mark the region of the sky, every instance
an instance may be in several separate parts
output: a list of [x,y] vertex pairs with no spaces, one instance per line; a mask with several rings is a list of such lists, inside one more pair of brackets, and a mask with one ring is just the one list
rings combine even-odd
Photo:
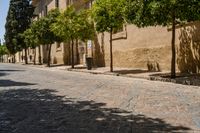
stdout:
[[8,10],[9,6],[9,1],[11,0],[0,0],[0,39],[2,40],[4,38],[5,28],[5,24]]

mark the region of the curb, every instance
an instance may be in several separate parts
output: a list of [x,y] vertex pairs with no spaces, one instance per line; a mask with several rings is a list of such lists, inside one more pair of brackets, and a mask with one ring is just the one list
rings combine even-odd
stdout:
[[95,74],[108,75],[119,76],[119,74],[107,72],[97,72],[86,70],[88,71],[80,71],[82,70],[67,68],[69,69],[65,69],[68,71],[79,72],[86,73]]

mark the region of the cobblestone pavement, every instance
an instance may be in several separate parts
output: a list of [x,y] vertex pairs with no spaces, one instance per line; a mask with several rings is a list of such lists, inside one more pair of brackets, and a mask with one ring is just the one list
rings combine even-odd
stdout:
[[71,72],[62,70],[57,70],[53,68],[35,68],[27,66],[8,64],[0,64],[0,133],[149,133],[157,133],[164,132],[180,133],[191,132],[200,133],[200,87],[186,86],[169,83],[122,77],[101,75],[96,75],[84,73]]

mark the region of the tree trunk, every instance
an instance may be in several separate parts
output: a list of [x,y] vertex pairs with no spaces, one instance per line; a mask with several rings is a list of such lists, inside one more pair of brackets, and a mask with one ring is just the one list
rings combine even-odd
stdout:
[[47,66],[50,67],[51,59],[51,50],[52,44],[49,44],[48,59]]
[[79,64],[80,63],[80,59],[78,47],[78,39],[76,39],[76,56],[77,60],[76,63]]
[[25,48],[25,64],[28,64],[27,52],[27,48]]
[[112,31],[113,31],[111,27],[110,34],[110,72],[113,72],[113,59],[112,46]]
[[72,51],[70,52],[72,52],[71,59],[72,57],[72,62],[71,66],[73,70],[74,68],[74,40],[72,38],[72,49],[71,47]]
[[176,36],[175,35],[176,31],[175,26],[176,26],[175,17],[175,12],[173,12],[172,15],[172,40],[171,45],[172,49],[172,53],[171,68],[171,78],[176,78],[176,53],[175,38]]
[[34,50],[34,60],[33,61],[35,66],[36,64],[36,47]]
[[39,50],[38,48],[39,52],[39,65],[43,64],[42,63],[41,56],[41,49],[40,45],[38,46]]

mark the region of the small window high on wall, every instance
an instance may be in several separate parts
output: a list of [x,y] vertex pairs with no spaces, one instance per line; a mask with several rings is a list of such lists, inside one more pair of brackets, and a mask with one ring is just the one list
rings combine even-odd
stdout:
[[56,42],[56,46],[57,50],[59,48],[61,48],[61,44],[58,42]]
[[58,8],[59,8],[59,0],[55,0],[55,7]]
[[47,16],[48,10],[48,6],[46,4],[44,12],[44,16]]

